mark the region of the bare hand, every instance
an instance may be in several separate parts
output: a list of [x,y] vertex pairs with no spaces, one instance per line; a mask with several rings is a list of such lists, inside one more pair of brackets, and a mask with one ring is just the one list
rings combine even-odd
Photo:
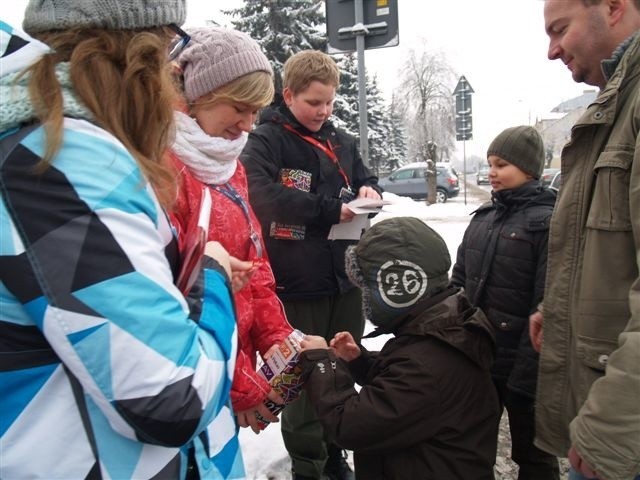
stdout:
[[334,349],[338,357],[348,362],[358,358],[361,354],[361,350],[349,332],[344,331],[342,332],[338,332],[330,342],[330,347]]
[[232,290],[235,293],[245,287],[249,282],[255,270],[253,267],[253,262],[249,261],[243,261],[235,257],[229,256],[232,275],[231,276]]
[[535,311],[529,318],[529,333],[532,345],[535,350],[539,353],[541,350],[543,331],[543,313],[540,311]]
[[371,187],[367,186],[362,186],[361,188],[360,186],[358,193],[357,198],[362,198],[381,199],[380,195],[376,190]]
[[[271,423],[275,423],[279,422],[278,417],[271,412],[263,402],[260,403],[246,410],[237,413],[238,425],[243,428],[250,427],[254,433],[258,434],[261,430],[259,422],[256,413],[260,415],[263,418]],[[284,403],[284,401],[280,395],[272,389],[267,396],[267,398],[275,403],[280,405]]]
[[228,253],[225,249],[219,242],[215,241],[208,241],[205,246],[205,250],[204,254],[214,259],[220,264],[227,274],[230,279],[232,276],[231,272],[230,257]]
[[355,213],[344,204],[342,204],[341,209],[340,219],[340,223],[343,223],[351,221],[355,215]]
[[584,476],[584,477],[598,479],[600,478],[598,474],[584,461],[578,452],[573,445],[572,445],[569,451],[568,456],[569,461],[573,469]]
[[329,349],[326,341],[323,337],[319,336],[311,335],[305,335],[303,340],[299,343],[302,351],[316,349]]

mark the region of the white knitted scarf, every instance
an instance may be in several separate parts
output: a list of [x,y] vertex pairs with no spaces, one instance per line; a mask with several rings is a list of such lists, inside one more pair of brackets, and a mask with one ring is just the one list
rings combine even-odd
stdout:
[[213,185],[220,185],[225,183],[234,175],[237,164],[237,159],[247,141],[248,135],[243,131],[241,136],[234,140],[229,140],[219,137],[213,137],[208,135],[203,131],[195,120],[182,112],[176,111],[174,115],[176,126],[176,138],[172,148],[179,158],[189,169],[196,179],[206,184]]

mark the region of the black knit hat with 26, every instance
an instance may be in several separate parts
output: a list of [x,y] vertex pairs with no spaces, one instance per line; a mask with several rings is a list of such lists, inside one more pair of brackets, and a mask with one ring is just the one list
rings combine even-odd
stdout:
[[347,275],[362,291],[364,317],[379,327],[387,327],[396,319],[410,311],[419,301],[443,290],[448,285],[448,273],[451,263],[448,247],[440,235],[418,218],[410,217],[395,217],[380,221],[365,232],[357,245],[349,247],[345,255]]

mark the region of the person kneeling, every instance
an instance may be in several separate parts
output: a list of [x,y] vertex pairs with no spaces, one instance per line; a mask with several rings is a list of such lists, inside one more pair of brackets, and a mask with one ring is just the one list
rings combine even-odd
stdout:
[[[448,273],[451,263],[447,245],[437,233],[418,218],[400,217],[380,221],[364,234],[357,246],[350,247],[346,254],[347,271],[352,281],[362,289],[364,316],[377,328],[364,338],[393,333],[379,352],[369,352],[347,332],[340,332],[328,343],[320,336],[308,336],[302,341],[301,366],[307,378],[305,388],[319,418],[341,447],[354,451],[355,470],[359,479],[467,479],[492,479],[496,453],[495,440],[499,422],[499,405],[489,372],[494,353],[494,336],[492,327],[480,309],[472,307],[460,289],[448,286]],[[363,386],[359,392],[353,386],[353,380]]]

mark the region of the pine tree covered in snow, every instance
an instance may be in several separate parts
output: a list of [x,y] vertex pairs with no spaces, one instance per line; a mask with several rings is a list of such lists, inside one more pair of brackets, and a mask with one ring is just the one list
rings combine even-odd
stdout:
[[378,86],[377,77],[374,76],[372,80],[367,79],[367,113],[368,137],[369,165],[375,174],[379,175],[380,171],[386,170],[386,166],[394,145],[390,142],[391,138],[391,131],[393,127],[387,114],[388,108],[385,104],[383,96]]
[[322,0],[245,0],[244,6],[236,9],[228,10],[222,10],[224,14],[234,18],[231,22],[235,28],[248,34],[258,42],[269,59],[274,70],[276,91],[280,92],[282,88],[282,68],[285,61],[294,54],[302,50],[311,49],[326,51],[326,24]]
[[[399,164],[401,158],[405,157],[404,133],[401,121],[397,120],[394,122],[389,114],[387,105],[378,85],[377,78],[370,79],[367,75],[366,79],[367,93],[366,97],[367,105],[367,125],[369,160],[369,164],[376,174],[386,171]],[[348,53],[336,58],[341,74],[341,79],[334,106],[334,123],[359,139],[360,133],[358,74],[356,58],[356,54]]]
[[340,71],[340,83],[334,104],[333,116],[332,120],[335,125],[340,128],[359,139],[359,119],[358,86],[358,76],[357,65],[354,54],[347,54],[334,57]]
[[398,105],[397,99],[394,92],[391,102],[388,107],[387,112],[388,118],[390,125],[388,142],[390,146],[386,162],[384,165],[388,171],[394,170],[406,162],[407,154],[407,137],[405,125],[404,116]]

